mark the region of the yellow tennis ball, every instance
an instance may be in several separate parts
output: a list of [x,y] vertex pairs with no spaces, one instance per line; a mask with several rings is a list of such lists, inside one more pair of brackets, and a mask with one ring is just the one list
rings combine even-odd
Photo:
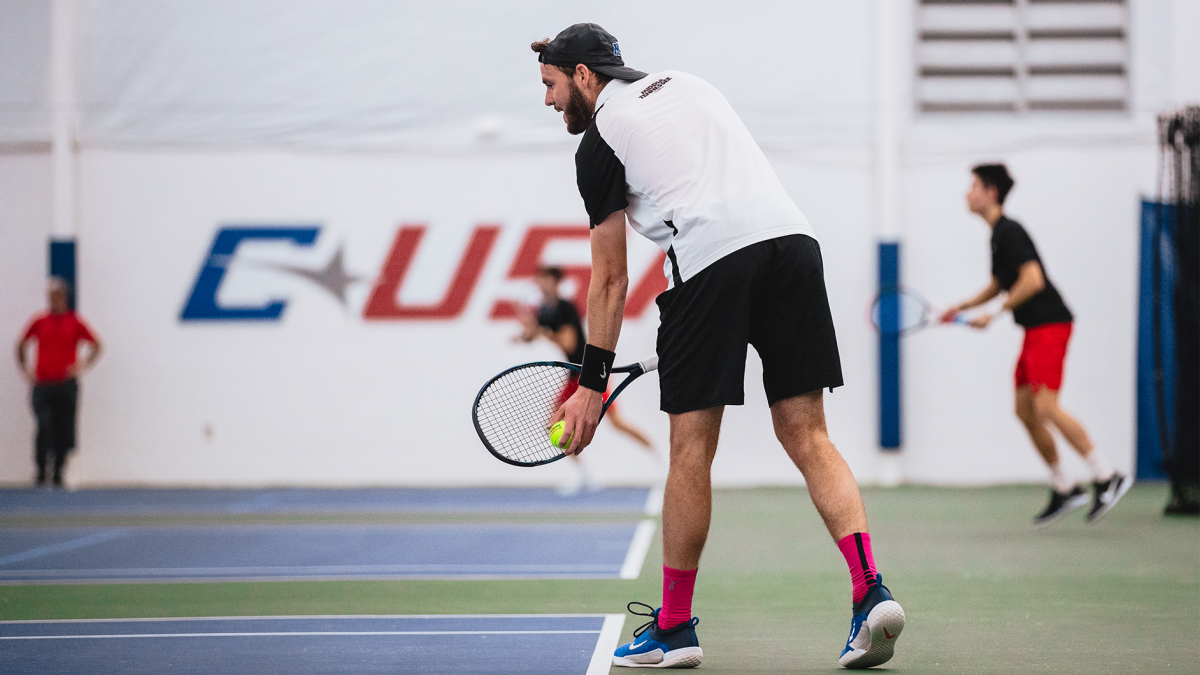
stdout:
[[550,433],[550,439],[552,444],[559,449],[567,448],[570,444],[572,436],[568,435],[565,439],[561,439],[565,428],[565,421],[560,421],[551,426]]

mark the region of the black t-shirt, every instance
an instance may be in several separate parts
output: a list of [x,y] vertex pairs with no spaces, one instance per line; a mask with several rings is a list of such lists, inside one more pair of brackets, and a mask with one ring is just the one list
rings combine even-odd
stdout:
[[539,325],[557,333],[565,324],[573,327],[576,333],[576,345],[573,351],[564,355],[569,363],[581,364],[586,340],[579,314],[573,303],[568,300],[560,298],[555,305],[541,305],[537,319]]
[[1034,244],[1025,229],[1018,222],[1002,216],[993,229],[991,240],[992,262],[992,273],[1003,290],[1010,290],[1018,278],[1021,266],[1030,261],[1038,262],[1045,280],[1044,288],[1028,300],[1013,310],[1014,321],[1025,328],[1047,324],[1073,321],[1073,317],[1056,288],[1051,282]]

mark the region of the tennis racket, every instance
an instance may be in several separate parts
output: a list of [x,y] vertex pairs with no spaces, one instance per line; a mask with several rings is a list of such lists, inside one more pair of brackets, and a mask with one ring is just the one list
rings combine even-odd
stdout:
[[[938,325],[937,320],[938,311],[916,292],[905,288],[899,288],[895,290],[882,292],[874,297],[869,312],[869,320],[877,332],[887,335],[906,335],[929,327]],[[954,319],[953,324],[965,325],[969,322],[960,312]]]
[[[517,466],[538,466],[559,460],[565,456],[561,449],[551,443],[547,426],[554,413],[576,390],[581,366],[563,362],[543,361],[520,365],[501,372],[484,385],[475,399],[472,411],[472,419],[479,437],[489,452],[502,461]],[[620,393],[640,376],[657,368],[658,360],[656,356],[641,362],[611,369],[613,374],[624,373],[629,375],[606,397],[601,414],[601,419]]]

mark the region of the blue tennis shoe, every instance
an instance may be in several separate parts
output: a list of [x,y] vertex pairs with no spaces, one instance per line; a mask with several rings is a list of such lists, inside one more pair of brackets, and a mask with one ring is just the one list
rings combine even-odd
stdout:
[[[644,668],[691,668],[701,665],[703,654],[694,630],[700,619],[694,617],[690,620],[672,628],[664,630],[658,627],[657,617],[661,609],[654,609],[643,603],[631,601],[626,608],[634,615],[650,617],[651,620],[634,631],[634,641],[619,647],[614,653],[613,664],[617,666]],[[649,613],[634,611],[634,604],[648,609]]]
[[873,667],[887,662],[893,655],[896,640],[904,628],[905,616],[903,609],[883,584],[881,575],[877,575],[876,582],[860,602],[854,604],[851,629],[846,645],[839,659],[840,665],[849,669],[860,669]]

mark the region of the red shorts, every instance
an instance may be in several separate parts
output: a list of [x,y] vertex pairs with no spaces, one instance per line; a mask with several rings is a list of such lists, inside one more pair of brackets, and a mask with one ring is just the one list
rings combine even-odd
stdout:
[[1026,330],[1022,350],[1015,369],[1014,378],[1016,387],[1027,386],[1035,393],[1043,386],[1053,391],[1058,391],[1062,384],[1064,363],[1073,324],[1068,322],[1040,325]]
[[[560,395],[558,404],[560,407],[579,389],[578,377],[571,377],[567,382],[563,391]],[[602,401],[607,402],[610,393],[607,391],[602,394]]]

